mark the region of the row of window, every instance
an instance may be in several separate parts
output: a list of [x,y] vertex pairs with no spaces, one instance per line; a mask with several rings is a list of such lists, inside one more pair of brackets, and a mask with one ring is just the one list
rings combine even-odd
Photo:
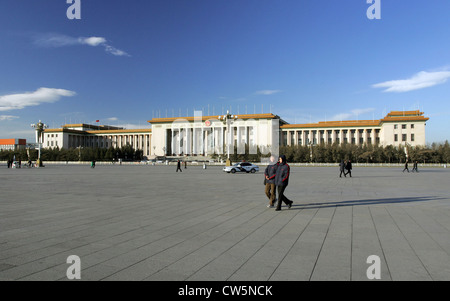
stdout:
[[[407,142],[407,134],[402,134],[402,142]],[[399,136],[398,134],[394,134],[394,141],[397,142],[399,141]],[[410,141],[413,142],[415,141],[415,135],[413,134],[411,134],[410,139],[411,137]]]
[[[407,129],[407,124],[402,124],[401,127],[403,129]],[[398,124],[394,124],[394,129],[398,129],[399,124],[398,126]],[[414,129],[414,124],[410,124],[410,128],[413,129]]]

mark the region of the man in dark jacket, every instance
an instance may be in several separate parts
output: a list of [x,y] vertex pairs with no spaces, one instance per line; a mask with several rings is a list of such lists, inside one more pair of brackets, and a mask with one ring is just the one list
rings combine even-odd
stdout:
[[182,171],[181,166],[181,162],[179,159],[177,162],[177,167],[176,171],[177,173],[179,169],[181,173]]
[[273,209],[276,196],[276,191],[275,178],[278,165],[275,161],[275,157],[271,155],[270,159],[270,163],[266,168],[264,173],[265,177],[265,193],[268,199],[269,199],[269,203],[268,207]]
[[275,180],[275,184],[277,187],[278,195],[278,199],[276,211],[280,211],[281,209],[281,203],[284,202],[288,207],[290,209],[292,205],[293,201],[290,201],[284,194],[284,192],[289,183],[290,169],[289,165],[287,164],[285,155],[281,155],[279,159],[279,161],[276,173]]
[[344,175],[348,174],[350,174],[350,177],[352,177],[351,172],[352,168],[352,164],[350,160],[348,160],[345,166],[345,168],[347,171],[347,173],[345,174],[344,172]]
[[404,170],[403,168],[403,173],[406,169],[409,174],[408,164],[408,160],[406,160]]
[[340,168],[340,176],[341,178],[343,173],[345,178],[346,176],[345,169],[345,165],[346,165],[345,161],[342,160],[339,166]]

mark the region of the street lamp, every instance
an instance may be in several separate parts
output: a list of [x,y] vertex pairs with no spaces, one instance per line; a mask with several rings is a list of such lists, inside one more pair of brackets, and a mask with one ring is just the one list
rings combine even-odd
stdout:
[[31,127],[36,129],[36,143],[38,146],[38,160],[37,164],[40,168],[42,166],[41,157],[41,148],[43,141],[43,133],[46,128],[49,126],[41,122],[41,120],[38,120],[40,121],[36,124],[31,124]]
[[231,165],[230,158],[230,151],[231,139],[232,139],[231,135],[230,126],[232,122],[238,118],[239,117],[235,115],[231,115],[228,110],[227,113],[227,114],[222,116],[218,116],[218,119],[222,121],[225,126],[226,124],[227,135],[228,133],[227,146],[227,160],[226,165],[229,166]]

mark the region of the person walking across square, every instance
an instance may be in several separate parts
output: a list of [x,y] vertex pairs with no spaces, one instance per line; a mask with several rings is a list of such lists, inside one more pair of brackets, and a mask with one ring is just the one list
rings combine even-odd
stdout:
[[290,209],[293,203],[293,201],[289,200],[284,194],[286,187],[288,186],[290,174],[290,168],[286,161],[286,159],[285,155],[281,155],[279,159],[279,161],[277,169],[275,178],[275,182],[276,188],[278,192],[278,200],[277,204],[276,211],[280,211],[281,209],[281,203],[284,202],[288,207]]
[[338,177],[342,177],[342,175],[343,173],[345,178],[346,176],[345,169],[346,163],[347,162],[342,160],[340,164],[339,163],[340,171],[340,176]]
[[351,172],[352,168],[352,164],[350,160],[348,160],[345,166],[345,168],[347,171],[348,172],[343,174],[345,175],[348,174],[351,176],[349,177],[352,177]]
[[273,208],[275,203],[276,197],[276,190],[275,179],[276,173],[278,166],[277,162],[275,162],[275,157],[271,155],[269,164],[266,168],[264,173],[265,179],[264,184],[265,182],[265,193],[267,197],[269,200],[269,205],[266,207]]
[[408,164],[408,160],[406,160],[404,170],[403,168],[403,173],[406,169],[409,174]]

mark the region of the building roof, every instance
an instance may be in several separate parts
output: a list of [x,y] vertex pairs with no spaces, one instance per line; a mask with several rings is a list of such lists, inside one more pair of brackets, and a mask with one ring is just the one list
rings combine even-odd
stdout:
[[10,139],[0,139],[0,145],[26,145],[26,139],[17,139],[14,138]]
[[[287,123],[278,116],[271,113],[267,113],[263,114],[238,114],[233,116],[237,116],[237,119],[243,120],[256,119],[279,119],[281,124],[285,124]],[[148,121],[148,122],[153,124],[156,123],[172,123],[178,121],[183,121],[194,122],[198,119],[195,118],[200,118],[200,117],[172,117],[168,118],[154,118]],[[219,116],[223,116],[221,115],[216,115],[212,116],[201,116],[201,118],[202,123],[203,122],[207,120],[218,120]]]
[[43,131],[46,133],[62,133],[85,134],[110,134],[131,133],[150,133],[153,131],[150,129],[122,129],[124,128],[118,129],[114,129],[92,130],[79,130],[75,129],[67,128],[63,126],[63,128],[55,129],[47,129]]
[[387,116],[382,119],[378,120],[355,120],[333,121],[322,122],[305,124],[288,124],[280,126],[282,129],[305,128],[315,128],[356,127],[376,127],[380,126],[383,122],[410,122],[412,121],[425,122],[430,119],[421,115],[425,113],[418,111],[391,111]]
[[72,128],[70,129],[79,128],[95,130],[116,130],[125,129],[122,127],[118,127],[107,125],[95,125],[80,123],[82,124],[70,124],[62,125],[62,128]]

